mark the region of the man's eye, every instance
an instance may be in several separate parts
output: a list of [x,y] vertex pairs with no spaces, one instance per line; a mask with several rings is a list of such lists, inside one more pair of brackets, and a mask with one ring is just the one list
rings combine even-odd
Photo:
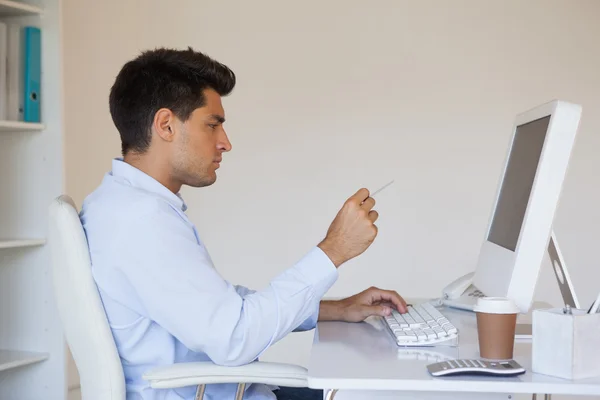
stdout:
[[210,124],[208,126],[212,129],[214,129],[218,126],[215,124]]

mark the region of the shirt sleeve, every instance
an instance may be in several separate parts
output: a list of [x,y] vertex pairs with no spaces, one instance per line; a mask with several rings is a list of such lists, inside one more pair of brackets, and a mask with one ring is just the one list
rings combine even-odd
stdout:
[[[315,328],[318,321],[319,312],[320,306],[320,300],[316,306],[314,312],[303,322],[293,331],[296,332],[307,331]],[[236,291],[242,298],[249,294],[255,293],[256,291],[248,288],[241,285],[234,285]]]
[[[294,265],[276,276],[264,290],[253,291],[241,286],[234,286],[222,278],[214,267],[206,250],[199,240],[192,225],[173,210],[160,209],[133,222],[119,234],[122,239],[115,242],[127,249],[119,254],[126,254],[120,267],[141,300],[138,312],[155,321],[191,350],[207,354],[214,363],[222,365],[243,365],[254,360],[271,345],[295,329],[314,325],[316,312],[321,299],[337,278],[337,270],[329,258],[317,247],[313,248]],[[129,235],[143,235],[143,240],[126,240]]]
[[320,300],[316,305],[314,309],[312,314],[295,329],[294,328],[294,332],[298,332],[310,330],[315,328],[318,320],[320,304]]

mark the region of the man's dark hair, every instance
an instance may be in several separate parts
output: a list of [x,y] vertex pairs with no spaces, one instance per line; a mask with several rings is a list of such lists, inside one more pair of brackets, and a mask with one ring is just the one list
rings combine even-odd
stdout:
[[179,50],[163,48],[144,51],[136,58],[126,63],[117,76],[109,94],[109,106],[113,121],[121,136],[121,149],[124,156],[129,150],[142,153],[147,150],[151,140],[151,128],[155,113],[161,108],[169,108],[181,121],[186,121],[194,110],[205,105],[204,89],[211,88],[222,96],[228,95],[234,88],[236,79],[234,73],[228,67],[193,49],[189,46],[187,50]]

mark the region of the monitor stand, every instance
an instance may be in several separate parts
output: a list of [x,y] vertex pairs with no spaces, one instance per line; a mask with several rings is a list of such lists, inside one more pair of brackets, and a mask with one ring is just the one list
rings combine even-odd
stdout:
[[580,308],[580,305],[577,299],[575,292],[566,264],[558,246],[558,242],[554,231],[552,231],[548,247],[548,251],[553,268],[563,300],[565,306],[568,305],[572,308]]
[[[548,246],[548,251],[554,272],[563,300],[564,306],[568,305],[572,308],[580,308],[580,304],[578,300],[564,259],[560,251],[555,233],[552,230]],[[536,308],[534,303],[530,312],[526,318],[528,321],[518,321],[516,328],[515,338],[520,339],[531,340],[532,336],[531,311]],[[543,302],[542,305],[547,306]]]

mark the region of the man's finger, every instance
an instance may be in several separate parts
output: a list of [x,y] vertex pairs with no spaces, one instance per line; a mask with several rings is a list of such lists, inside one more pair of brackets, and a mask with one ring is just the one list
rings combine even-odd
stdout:
[[392,302],[395,305],[398,312],[403,313],[407,312],[408,310],[406,302],[397,292],[393,291],[385,291],[384,293],[388,294],[389,296],[388,300]]
[[375,199],[371,197],[369,197],[362,203],[361,207],[366,210],[368,211],[370,210],[374,207],[375,203]]
[[378,218],[378,212],[374,210],[371,210],[368,214],[368,218],[374,223]]
[[374,305],[372,306],[366,306],[363,308],[363,312],[364,318],[366,318],[373,315],[384,317],[391,315],[391,313],[392,309],[388,306],[384,305]]
[[349,200],[356,202],[360,204],[364,201],[369,197],[369,191],[365,188],[360,188],[355,194],[351,196]]
[[391,302],[400,313],[404,313],[407,312],[407,308],[405,300],[400,296],[397,292],[388,290],[384,290],[376,288],[372,294],[374,300],[379,300],[379,301],[383,300]]

